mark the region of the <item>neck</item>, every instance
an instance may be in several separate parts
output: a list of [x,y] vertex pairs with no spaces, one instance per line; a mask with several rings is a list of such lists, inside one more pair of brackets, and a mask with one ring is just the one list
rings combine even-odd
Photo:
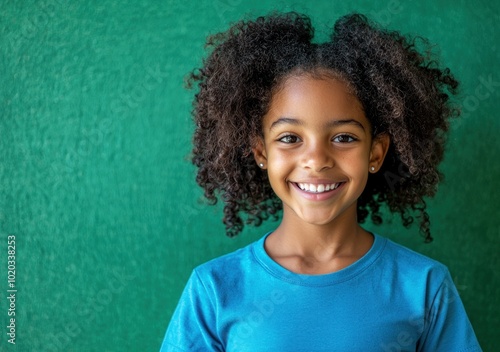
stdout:
[[317,274],[339,270],[349,265],[363,256],[370,248],[373,242],[373,237],[358,224],[354,207],[352,211],[345,213],[330,223],[323,225],[305,223],[285,209],[282,222],[278,228],[266,239],[266,249],[271,257],[289,269],[296,272]]

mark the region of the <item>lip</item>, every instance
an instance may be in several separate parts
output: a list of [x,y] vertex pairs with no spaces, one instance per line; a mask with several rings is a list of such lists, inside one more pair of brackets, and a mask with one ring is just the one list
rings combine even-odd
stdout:
[[[318,201],[322,201],[327,200],[333,197],[338,194],[345,184],[346,183],[341,181],[333,182],[330,180],[320,180],[316,179],[316,180],[303,181],[297,182],[289,182],[296,191],[303,197],[309,200]],[[341,183],[338,187],[333,190],[325,191],[321,193],[315,193],[302,190],[298,185],[298,183],[321,184],[328,184]]]
[[291,181],[290,179],[290,182],[297,183],[302,183],[321,184],[330,184],[342,182],[342,181],[335,180],[329,179],[322,179],[310,178],[308,179],[303,179],[296,181]]

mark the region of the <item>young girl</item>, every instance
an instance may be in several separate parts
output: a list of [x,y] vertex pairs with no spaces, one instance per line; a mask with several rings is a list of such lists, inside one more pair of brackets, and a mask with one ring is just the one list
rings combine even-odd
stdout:
[[223,219],[230,237],[241,231],[244,223],[257,225],[282,210],[282,221],[276,229],[253,244],[200,266],[193,271],[168,328],[161,351],[441,351],[481,351],[449,273],[445,266],[364,229],[359,225],[370,213],[373,223],[381,223],[380,206],[385,203],[390,211],[400,213],[407,227],[416,216],[426,240],[431,240],[424,198],[434,195],[441,176],[437,169],[443,155],[444,138],[450,116],[458,114],[448,101],[458,84],[451,74],[417,51],[415,43],[397,33],[379,29],[360,15],[349,15],[337,21],[329,42],[320,44],[312,43],[313,29],[307,16],[290,13],[273,15],[235,24],[226,32],[210,37],[207,44],[213,49],[200,70],[190,78],[200,84],[195,100],[194,164],[198,167],[197,182],[204,188],[206,197],[215,204],[219,196],[225,203]]

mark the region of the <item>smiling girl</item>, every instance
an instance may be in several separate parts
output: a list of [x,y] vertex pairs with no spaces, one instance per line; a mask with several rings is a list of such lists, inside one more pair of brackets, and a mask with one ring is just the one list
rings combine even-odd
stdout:
[[200,70],[191,77],[199,86],[194,112],[196,124],[193,162],[198,168],[197,182],[204,188],[206,197],[215,203],[218,196],[225,203],[224,222],[229,236],[240,233],[244,222],[256,225],[282,210],[282,220],[277,228],[249,246],[201,265],[193,271],[169,326],[161,351],[481,351],[447,268],[432,259],[422,256],[360,226],[370,213],[373,223],[382,223],[379,207],[385,203],[391,211],[400,213],[406,227],[419,218],[421,231],[427,241],[432,240],[424,198],[433,196],[441,176],[436,168],[443,157],[444,138],[450,116],[456,113],[447,100],[459,84],[447,70],[442,70],[417,51],[413,42],[397,33],[379,29],[361,15],[349,15],[338,20],[329,42],[320,44],[312,43],[313,31],[310,21],[306,16],[288,12],[237,23],[226,32],[210,37],[207,44],[213,49]]

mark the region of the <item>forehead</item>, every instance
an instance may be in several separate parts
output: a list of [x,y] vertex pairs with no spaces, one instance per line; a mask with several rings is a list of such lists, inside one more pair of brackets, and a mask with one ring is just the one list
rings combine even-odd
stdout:
[[313,75],[305,73],[306,74],[293,75],[285,79],[275,91],[272,96],[268,113],[264,118],[264,124],[267,120],[284,116],[301,118],[306,120],[312,117],[321,117],[333,119],[338,118],[359,118],[368,124],[364,112],[363,107],[361,103],[354,93],[352,88],[341,79],[332,77],[328,75]]

